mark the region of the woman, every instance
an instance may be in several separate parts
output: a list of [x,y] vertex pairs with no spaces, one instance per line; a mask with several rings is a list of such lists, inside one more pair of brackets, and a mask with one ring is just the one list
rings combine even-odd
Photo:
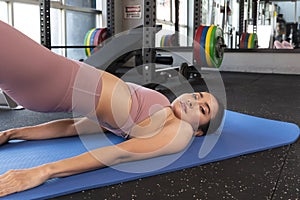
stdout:
[[[72,111],[80,114],[85,117],[74,119],[62,119],[39,125],[8,130],[0,133],[0,145],[10,140],[16,139],[27,140],[37,140],[73,136],[79,134],[89,134],[99,132],[99,126],[127,139],[127,140],[117,145],[100,148],[75,157],[24,170],[12,170],[0,176],[0,196],[3,196],[35,187],[52,178],[67,176],[124,162],[150,158],[163,155],[179,152],[187,146],[194,136],[200,136],[206,133],[209,123],[213,120],[218,120],[217,125],[221,123],[224,110],[215,97],[208,93],[199,93],[183,94],[171,103],[161,93],[130,83],[126,83],[111,74],[55,54],[38,44],[7,24],[0,22],[0,31],[1,35],[0,42],[3,48],[0,48],[1,61],[0,66],[0,88],[24,107],[33,111],[50,112]],[[19,47],[11,46],[11,40]]]

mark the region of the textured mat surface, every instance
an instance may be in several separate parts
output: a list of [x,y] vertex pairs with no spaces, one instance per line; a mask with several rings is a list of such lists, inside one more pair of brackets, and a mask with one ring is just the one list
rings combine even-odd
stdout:
[[[295,124],[259,118],[230,111],[226,111],[226,118],[223,130],[221,134],[214,134],[204,137],[195,138],[191,145],[182,153],[141,161],[121,164],[110,168],[106,168],[89,172],[60,179],[53,179],[38,187],[30,190],[8,196],[2,199],[44,199],[71,193],[87,189],[95,188],[145,177],[177,170],[233,157],[289,144],[295,142],[299,136],[299,127]],[[91,149],[122,142],[122,139],[110,134],[97,134],[79,138],[77,137],[50,140],[38,141],[16,141],[0,147],[0,175],[11,169],[18,169],[31,167],[77,155]]]

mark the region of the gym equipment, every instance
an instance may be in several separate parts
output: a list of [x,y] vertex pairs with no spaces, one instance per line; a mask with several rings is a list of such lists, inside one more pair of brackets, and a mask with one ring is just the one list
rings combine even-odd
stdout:
[[[242,49],[248,49],[248,45],[244,46],[245,44],[242,43],[242,38],[243,38],[243,41],[246,39],[242,37],[243,33],[244,34],[248,34],[246,33],[244,33],[248,30],[248,26],[251,24],[254,33],[257,33],[258,15],[260,12],[259,13],[257,9],[258,7],[258,1],[253,1],[250,3],[246,0],[240,0],[239,3],[239,19],[238,34],[240,37],[240,41],[239,48]],[[264,17],[269,20],[270,20],[269,17]],[[246,36],[248,35],[243,35]]]
[[[224,49],[225,48],[222,29],[216,26],[200,26],[196,31],[193,50],[194,56],[194,66],[186,66],[186,63],[177,63],[173,66],[173,60],[183,60],[179,56],[167,50],[154,48],[155,54],[153,58],[153,63],[166,65],[162,66],[152,65],[156,69],[151,69],[153,74],[152,81],[159,83],[164,82],[170,78],[176,76],[176,74],[167,74],[178,70],[187,79],[189,79],[193,73],[193,77],[199,74],[198,67],[220,67],[223,59]],[[142,52],[143,44],[143,27],[140,26],[135,28],[114,36],[107,40],[98,48],[96,52],[85,60],[86,63],[95,67],[109,72],[118,76],[120,76],[127,72],[130,68],[123,67],[130,59],[135,58],[135,65],[132,67],[140,66],[137,71],[143,76],[143,68],[142,70],[143,60]],[[161,39],[161,44],[167,44],[166,40],[170,40],[171,36],[166,36]],[[158,54],[157,51],[164,52],[166,50],[167,56]],[[157,32],[161,30],[161,26],[157,26],[156,29]],[[163,74],[168,76],[163,77],[159,77]],[[122,48],[118,48],[120,44],[122,44]]]
[[[95,28],[90,37],[89,46],[93,46],[94,44],[94,39],[96,32],[100,29],[96,28]],[[91,47],[89,50],[90,50],[90,53],[91,55],[94,48]]]
[[203,28],[202,34],[200,38],[200,55],[202,66],[208,66],[206,61],[205,48],[205,44],[207,33],[208,28],[207,26]]
[[201,67],[214,67],[219,68],[221,65],[223,59],[224,49],[227,46],[224,44],[223,33],[222,29],[217,26],[211,25],[213,26],[199,26],[196,32],[194,40],[194,64]]
[[244,32],[241,36],[240,43],[240,49],[243,49],[244,48],[245,38],[246,34]]
[[[92,34],[95,29],[95,28],[91,29],[86,33],[84,40],[84,45],[89,46],[90,44],[90,38]],[[90,56],[90,48],[85,48],[85,52],[87,56]]]
[[255,33],[244,33],[241,35],[240,44],[240,49],[257,49],[258,47],[258,41],[257,34]]
[[[85,63],[89,64],[95,67],[109,72],[114,74],[117,69],[125,63],[136,54],[136,51],[142,49],[143,39],[143,29],[138,27],[121,34],[110,37],[105,44],[85,60]],[[121,43],[123,48],[119,48]]]
[[250,46],[250,48],[257,49],[258,47],[258,41],[257,34],[256,33],[252,33],[252,37],[250,42],[249,40]]
[[163,35],[160,42],[160,46],[163,47],[168,47],[177,46],[174,44],[175,40],[175,34],[171,34],[173,35]]
[[210,57],[213,61],[213,63],[212,64],[218,67],[220,67],[222,63],[224,54],[224,48],[227,46],[224,44],[223,31],[218,27],[214,27],[211,38],[210,45]]
[[[89,56],[84,62],[99,69],[107,71],[113,74],[116,74],[116,72],[120,67],[134,56],[141,57],[141,50],[143,46],[143,27],[141,26],[136,27],[136,28],[129,30],[117,35],[111,37],[103,43],[101,47],[97,48],[93,55]],[[167,64],[165,63],[172,64],[173,60],[172,58],[164,58],[158,55],[155,55],[154,62],[158,63]],[[155,31],[160,31],[162,27],[160,26],[156,26]],[[120,48],[120,44],[122,44],[122,48]],[[141,61],[140,65],[143,63]]]
[[93,53],[98,50],[98,46],[102,44],[108,37],[108,35],[107,28],[101,28],[96,31],[93,41],[95,41],[89,45],[93,46],[93,45],[97,47],[93,49],[92,53]]
[[207,31],[207,33],[205,41],[205,56],[208,66],[212,66],[212,64],[210,58],[210,43],[212,31],[215,28],[212,26],[210,26]]
[[198,63],[201,67],[202,63],[200,55],[200,50],[201,46],[199,42],[197,41],[200,41],[202,32],[204,27],[205,26],[200,26],[196,31],[194,42],[194,57],[195,63]]
[[[255,117],[230,111],[226,111],[224,126],[221,134],[213,134],[202,137],[196,137],[192,143],[183,154],[176,154],[128,163],[124,163],[111,168],[109,167],[68,177],[50,180],[38,187],[2,198],[3,200],[22,199],[46,199],[80,191],[119,183],[182,169],[222,160],[234,157],[294,143],[299,136],[299,127],[294,124]],[[100,134],[96,135],[88,135],[82,136],[85,144],[77,137],[55,139],[49,140],[18,142],[12,142],[1,147],[0,160],[0,175],[11,169],[15,169],[28,168],[74,156],[86,152],[86,142],[88,142],[89,147],[94,148],[118,143],[123,141],[123,139],[111,134]],[[157,169],[163,163],[167,163],[165,167]],[[209,146],[212,141],[216,141],[215,146]],[[134,171],[136,169],[145,170],[140,172]]]
[[91,56],[91,54],[95,52],[99,48],[93,48],[99,46],[100,44],[108,38],[107,29],[108,28],[91,28],[86,34],[84,40],[84,45],[88,47],[85,49],[86,56]]
[[0,88],[0,109],[5,109],[18,110],[23,109],[23,107],[19,105],[11,98],[3,91]]

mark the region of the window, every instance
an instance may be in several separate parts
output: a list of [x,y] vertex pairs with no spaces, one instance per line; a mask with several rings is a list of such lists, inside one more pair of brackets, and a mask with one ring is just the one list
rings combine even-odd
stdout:
[[[84,46],[84,39],[87,32],[91,29],[97,27],[101,27],[101,14],[100,10],[97,10],[103,2],[100,0],[65,0],[65,5],[60,2],[52,3],[51,18],[51,38],[52,46],[65,46],[69,47],[74,46]],[[52,51],[65,56],[72,59],[78,60],[87,58],[86,57],[84,48],[53,48]]]
[[7,3],[5,2],[0,2],[0,20],[5,21],[3,22],[8,22],[8,14]]
[[171,20],[171,4],[170,0],[158,0],[157,5],[157,13],[156,11],[157,15],[157,19],[164,21],[170,22]]
[[71,6],[81,7],[90,8],[96,8],[96,1],[94,0],[66,0],[66,5]]
[[14,27],[28,36],[32,39],[39,43],[40,43],[40,22],[39,17],[40,13],[38,5],[33,5],[21,3],[13,3],[14,12],[13,13],[13,17]]
[[[59,9],[51,8],[50,12],[51,14],[51,22],[50,20],[51,26],[51,45],[54,46],[59,46],[63,44],[65,44],[64,34],[62,22],[61,18],[62,18],[61,10]],[[65,49],[52,49],[52,51],[58,54],[63,55],[64,55]]]
[[[51,0],[51,7],[50,11],[51,19],[51,46],[69,46],[73,45],[80,46],[84,46],[84,36],[90,28],[101,27],[102,19],[101,21],[102,14],[100,9],[102,8],[102,0]],[[1,20],[10,24],[40,44],[40,10],[39,8],[40,0],[0,0],[0,20]],[[77,60],[86,58],[84,48],[52,48],[51,50],[56,53]]]
[[[165,35],[174,34],[175,32],[175,16],[176,18],[175,9],[175,0],[157,0],[157,18],[157,22],[163,26],[162,31],[158,33],[157,40],[157,44],[156,44],[158,47],[162,36]],[[187,46],[188,18],[187,20],[188,2],[187,0],[179,0],[179,42],[180,46]]]
[[[66,14],[66,45],[70,46],[75,45],[80,46],[84,45],[84,41],[85,35],[90,29],[95,27],[96,21],[94,15],[90,13],[83,13],[75,11],[67,11]],[[66,54],[69,58],[76,59],[84,59],[85,57],[85,53],[84,49],[67,49],[67,54]]]

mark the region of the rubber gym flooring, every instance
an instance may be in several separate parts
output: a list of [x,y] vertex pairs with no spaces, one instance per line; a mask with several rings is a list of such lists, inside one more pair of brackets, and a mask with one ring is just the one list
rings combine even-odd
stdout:
[[[90,190],[55,198],[56,200],[77,199],[95,199],[100,200],[121,199],[152,200],[177,199],[181,200],[204,199],[214,200],[223,199],[254,199],[258,200],[265,199],[272,200],[283,199],[300,200],[300,143],[299,139],[296,143],[278,148],[225,160],[161,175],[150,177],[106,187]],[[222,75],[226,90],[227,100],[227,107],[231,110],[256,116],[277,120],[295,123],[300,127],[300,76],[294,75],[278,75],[247,73],[235,73],[223,72]],[[36,124],[54,119],[66,117],[70,117],[72,115],[59,113],[49,113],[51,114],[35,113],[27,110],[17,111],[12,111],[0,110],[1,130],[21,126]],[[196,89],[200,83],[196,80],[190,81]],[[255,129],[255,123],[252,128]]]

